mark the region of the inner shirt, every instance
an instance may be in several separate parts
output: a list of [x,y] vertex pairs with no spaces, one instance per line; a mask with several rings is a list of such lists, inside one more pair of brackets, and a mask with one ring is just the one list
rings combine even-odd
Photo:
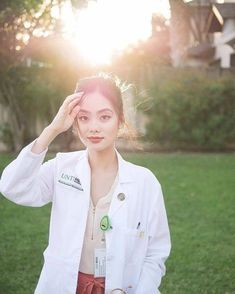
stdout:
[[105,248],[104,232],[100,228],[100,222],[103,216],[108,214],[109,209],[113,193],[117,185],[118,181],[118,172],[116,177],[108,193],[104,196],[100,198],[95,206],[94,206],[90,196],[90,202],[85,232],[81,256],[80,265],[79,271],[83,273],[90,274],[94,275],[94,254],[95,248]]

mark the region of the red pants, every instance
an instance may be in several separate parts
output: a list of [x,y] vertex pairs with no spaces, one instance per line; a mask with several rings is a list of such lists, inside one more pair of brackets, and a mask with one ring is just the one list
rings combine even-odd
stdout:
[[82,273],[83,272],[79,272],[78,277],[78,286],[76,292],[76,294],[104,294],[105,284],[105,278],[103,277],[94,278],[94,275]]

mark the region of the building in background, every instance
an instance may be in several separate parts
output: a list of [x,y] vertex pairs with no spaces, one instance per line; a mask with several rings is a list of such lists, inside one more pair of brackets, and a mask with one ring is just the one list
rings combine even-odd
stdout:
[[233,71],[235,67],[235,1],[226,1],[223,3],[218,3],[214,0],[193,0],[188,2],[172,1],[171,35],[171,53],[172,63],[174,67],[182,67],[186,66],[210,68],[227,69]]

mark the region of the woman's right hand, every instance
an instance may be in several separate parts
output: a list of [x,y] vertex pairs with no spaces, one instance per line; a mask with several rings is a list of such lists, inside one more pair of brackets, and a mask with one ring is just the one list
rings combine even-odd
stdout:
[[67,96],[60,108],[58,112],[49,126],[45,128],[38,138],[35,141],[31,149],[32,152],[38,154],[45,150],[49,145],[55,138],[56,136],[63,132],[67,131],[72,125],[76,116],[78,113],[80,109],[80,107],[79,103],[81,102],[81,98],[84,97],[82,92],[80,92]]
[[60,108],[58,112],[51,123],[49,127],[54,130],[57,134],[59,134],[66,131],[71,127],[80,109],[79,101],[80,103],[84,92],[79,92],[74,94],[67,96]]

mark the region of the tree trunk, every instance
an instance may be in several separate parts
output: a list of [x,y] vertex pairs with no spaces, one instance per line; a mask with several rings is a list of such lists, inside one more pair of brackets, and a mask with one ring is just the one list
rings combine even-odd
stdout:
[[16,96],[14,92],[14,89],[10,81],[3,81],[0,86],[1,96],[4,99],[3,104],[8,114],[8,124],[9,124],[12,136],[13,142],[12,150],[18,152],[24,145],[26,136],[26,130],[25,117],[20,108],[19,101],[16,100]]

